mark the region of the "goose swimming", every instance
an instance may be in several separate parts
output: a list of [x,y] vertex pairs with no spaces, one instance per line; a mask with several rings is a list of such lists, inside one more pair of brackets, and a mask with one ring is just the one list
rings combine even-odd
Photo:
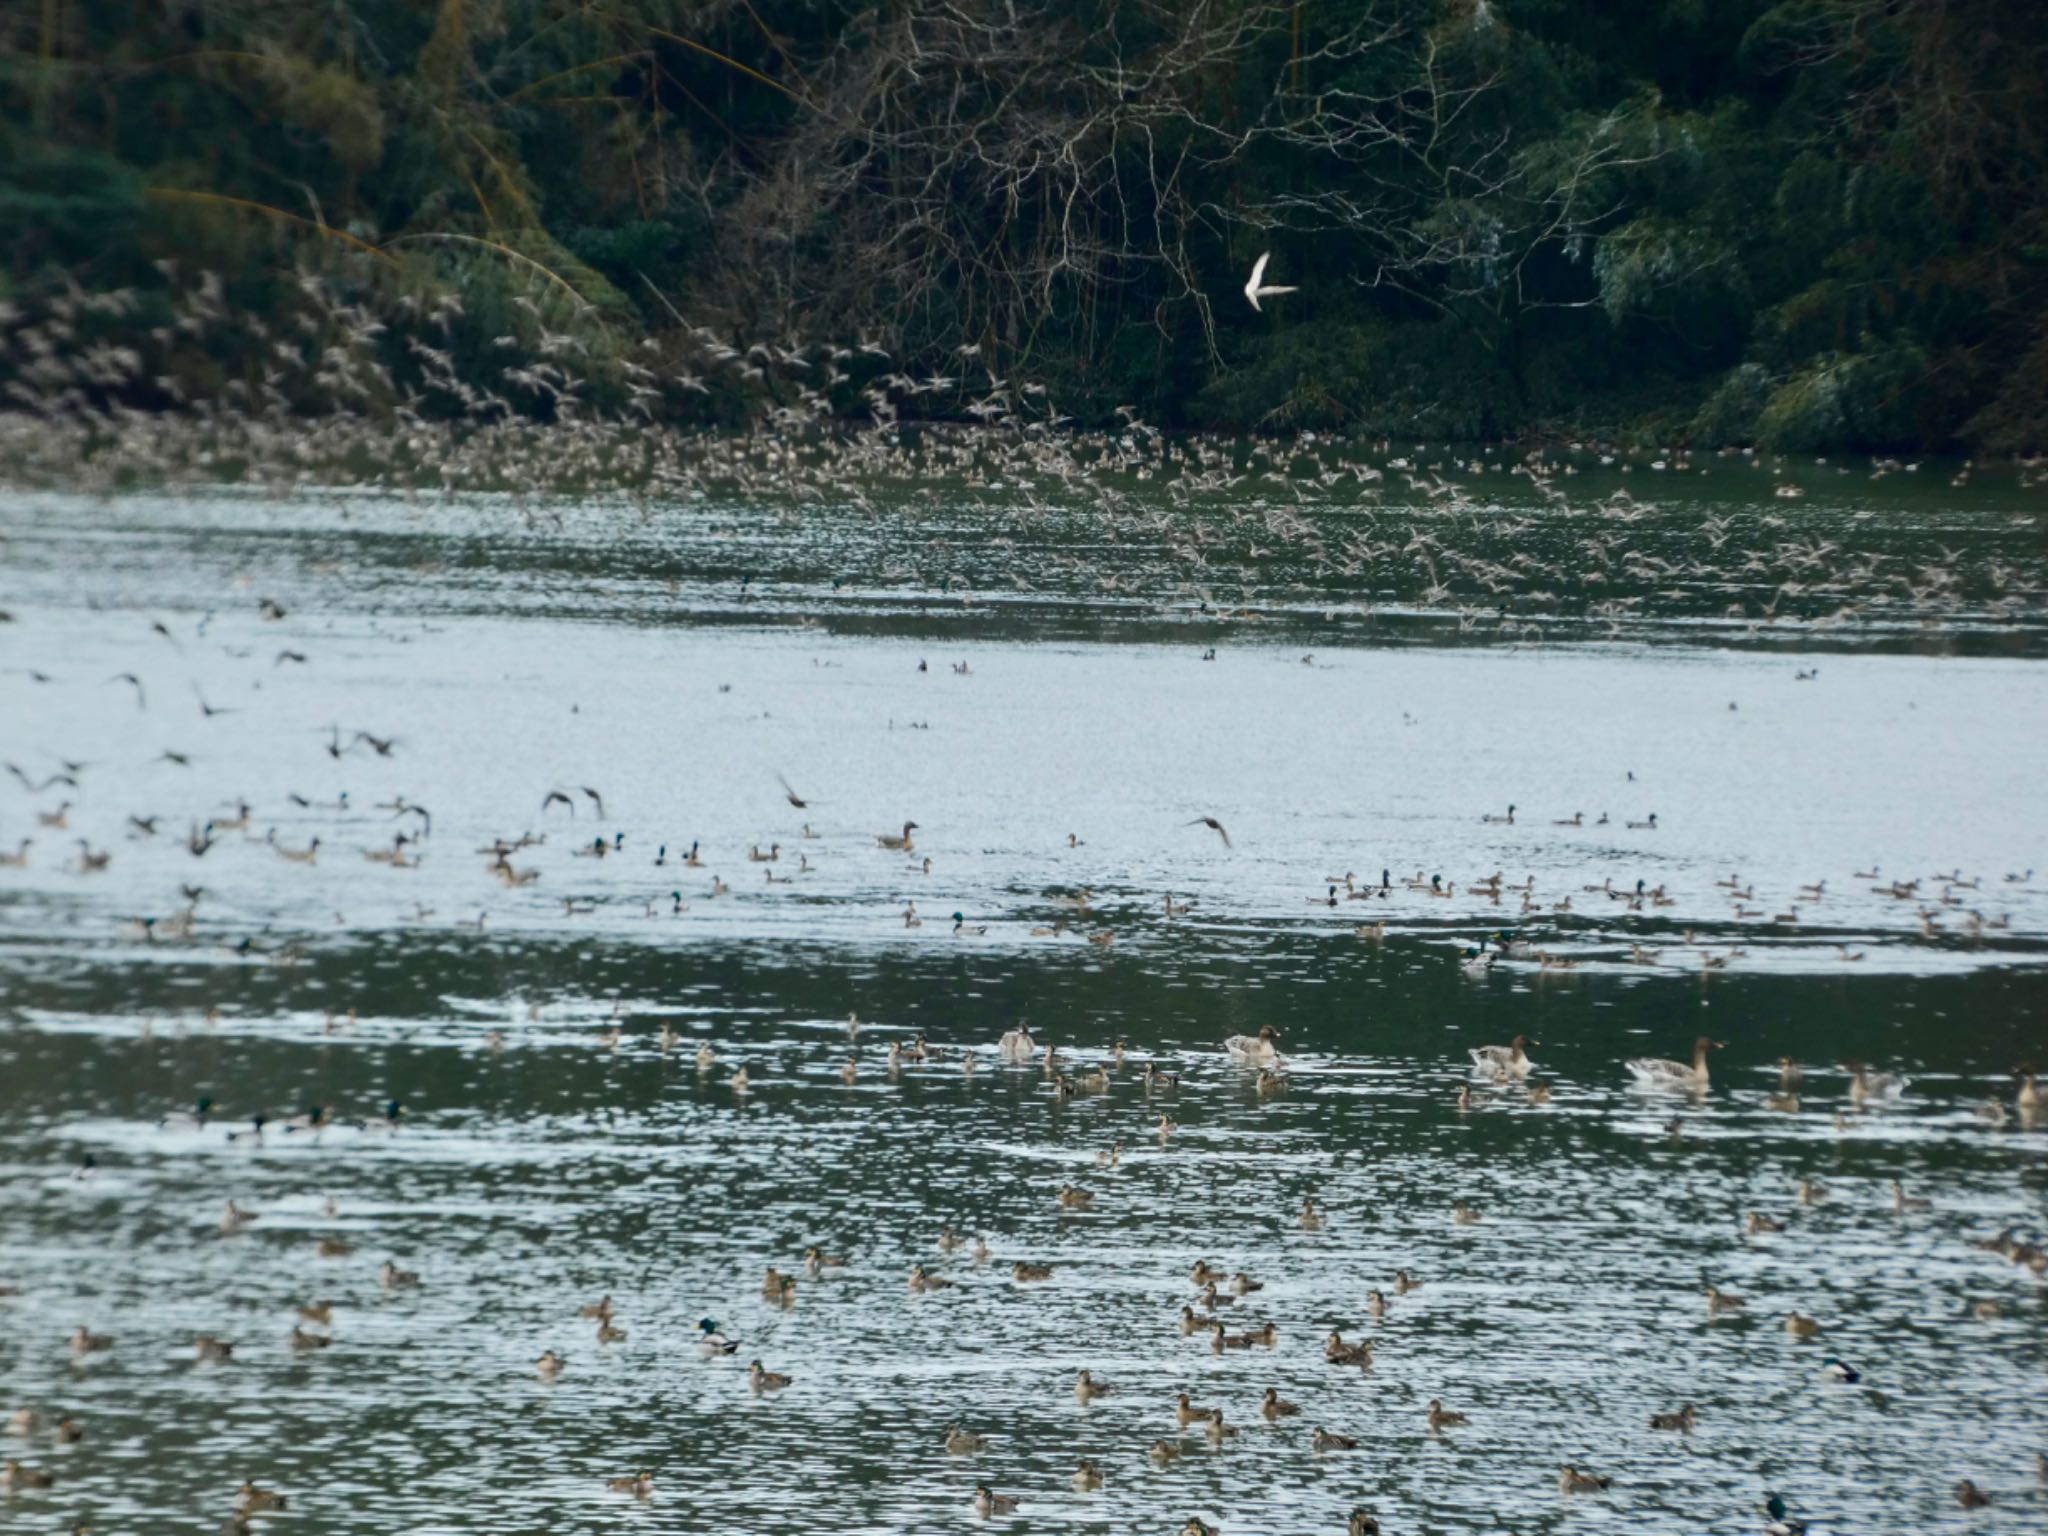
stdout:
[[1278,1031],[1271,1024],[1262,1026],[1255,1036],[1237,1035],[1227,1038],[1223,1043],[1225,1051],[1235,1064],[1256,1067],[1270,1067],[1284,1062],[1274,1042],[1278,1039]]
[[1682,1063],[1666,1059],[1640,1058],[1628,1060],[1627,1065],[1638,1088],[1667,1091],[1704,1092],[1708,1085],[1707,1052],[1723,1045],[1702,1036],[1695,1040],[1692,1065],[1688,1067]]
[[1473,1048],[1468,1052],[1476,1068],[1493,1075],[1505,1075],[1517,1078],[1527,1076],[1533,1065],[1527,1053],[1527,1047],[1541,1042],[1534,1042],[1524,1035],[1517,1035],[1508,1046],[1491,1045]]

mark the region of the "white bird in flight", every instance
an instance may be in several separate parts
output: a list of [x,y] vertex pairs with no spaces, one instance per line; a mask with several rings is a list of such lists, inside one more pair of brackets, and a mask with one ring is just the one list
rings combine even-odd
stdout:
[[1274,296],[1299,291],[1295,286],[1262,285],[1262,279],[1270,257],[1270,252],[1264,252],[1257,258],[1243,291],[1254,310],[1262,312],[1260,302],[1261,296]]

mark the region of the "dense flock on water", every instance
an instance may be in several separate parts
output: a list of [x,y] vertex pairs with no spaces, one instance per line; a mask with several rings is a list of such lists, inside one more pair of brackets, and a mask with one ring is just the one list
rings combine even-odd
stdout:
[[[996,859],[971,821],[883,783],[887,816],[843,812],[875,785],[758,773],[740,790],[753,839],[616,783],[499,752],[481,789],[454,742],[355,713],[268,733],[269,716],[352,666],[392,702],[464,594],[401,634],[406,583],[430,589],[480,525],[541,548],[683,526],[734,555],[690,580],[694,617],[805,634],[903,602],[947,634],[1059,602],[1161,623],[1203,678],[1248,652],[1314,684],[1329,658],[1279,639],[1321,623],[1354,638],[1490,643],[1693,641],[1787,650],[1778,682],[1816,698],[1843,654],[2030,658],[2048,632],[2041,465],[1804,460],[1578,442],[1489,448],[1419,443],[1072,434],[1050,403],[975,376],[880,379],[865,424],[847,424],[817,385],[843,357],[703,339],[707,366],[754,371],[795,402],[745,431],[683,434],[581,410],[569,361],[514,382],[557,398],[545,425],[475,398],[453,419],[390,395],[369,333],[308,363],[341,409],[308,420],[256,389],[170,417],[108,405],[132,359],[55,353],[41,392],[0,420],[0,485],[52,524],[168,491],[234,507],[331,500],[337,528],[284,587],[246,576],[173,609],[82,578],[87,619],[14,596],[0,604],[0,663],[20,708],[0,784],[0,931],[23,986],[0,1017],[0,1050],[65,1062],[120,1103],[41,1117],[67,1080],[25,1093],[0,1142],[26,1171],[80,1145],[60,1184],[3,1214],[38,1235],[32,1282],[0,1268],[6,1355],[40,1386],[8,1395],[0,1519],[104,1530],[72,1490],[131,1486],[99,1373],[232,1392],[239,1372],[311,1400],[358,1348],[379,1361],[378,1409],[437,1377],[611,1424],[618,1362],[641,1351],[744,1451],[836,1404],[888,1439],[867,1473],[912,1466],[931,1523],[1129,1520],[1127,1489],[1164,1532],[1435,1530],[1429,1494],[1515,1503],[1515,1529],[1692,1521],[1773,1534],[1846,1527],[1803,1490],[1829,1457],[1720,1439],[1733,1377],[1769,1407],[1916,1433],[1948,1397],[1996,1421],[1899,1464],[1878,1494],[1984,1523],[2038,1514],[2048,1461],[2015,1449],[2031,1408],[1928,1387],[2036,1358],[2042,1307],[2041,1096],[2028,1053],[1924,1073],[1872,1023],[1863,1046],[1799,1060],[1731,989],[1772,977],[1809,999],[1877,971],[1966,976],[2021,1012],[2044,928],[2030,806],[1999,805],[2010,860],[1870,857],[1769,879],[1663,854],[1695,811],[1608,762],[1599,802],[1461,804],[1458,825],[1508,842],[1418,865],[1440,821],[1313,833],[1332,854],[1273,872],[1226,786],[1168,816],[1041,817]],[[628,1166],[715,1146],[692,1179],[737,1176],[683,1252],[771,1259],[746,1312],[704,1299],[620,1241],[513,1311],[425,1312],[491,1282],[415,1227],[378,1169],[420,1177],[455,1139],[524,1188],[533,1122],[482,1126],[456,1094],[427,1110],[403,1076],[414,1010],[437,1014],[420,1054],[464,1052],[467,1090],[555,1047],[605,1063],[601,1108],[534,1119],[593,1158],[634,1126]],[[1169,985],[1111,1026],[988,1002],[983,961],[1045,979],[1123,963],[1243,1002],[1189,956],[1244,956],[1279,931],[1310,932],[1318,975],[1370,962],[1456,1027],[1509,1021],[1492,1038],[1356,1043],[1357,998],[1325,1006],[1331,1038],[1306,1046],[1271,1026],[1169,1040]],[[1561,1404],[1460,1375],[1461,1362],[1503,1354],[1541,1384],[1582,1323],[1523,1312],[1577,1286],[1605,1244],[1675,1257],[1595,1301],[1687,1321],[1637,1397]],[[846,983],[828,1019],[778,993],[773,965],[838,977],[817,931],[847,911],[957,1015],[878,1018]],[[180,1454],[231,1533],[337,1519],[335,1492],[235,1441]],[[703,1469],[605,1441],[545,1470],[615,1519],[700,1495]],[[891,682],[1029,704],[1029,684],[924,634],[886,652]],[[729,955],[745,979],[695,1011],[586,973]],[[879,1373],[984,1353],[1006,1357],[1002,1392],[892,1385],[925,1419],[864,1397]],[[141,1256],[203,1328],[111,1315],[96,1283]],[[774,559],[852,524],[896,537],[855,580]],[[210,1216],[127,1250],[149,1176],[164,1169]],[[346,541],[374,521],[448,537],[448,549],[383,572]],[[1891,527],[1884,498],[1932,483],[1973,513],[1930,530]],[[1591,1030],[1635,986],[1663,988],[1639,1050]],[[548,951],[554,1013],[496,978],[527,946]],[[354,1009],[409,954],[430,1002]],[[845,1152],[851,1199],[804,1158],[835,1133],[890,1148]],[[1359,1154],[1351,1143],[1412,1112],[1436,1139]],[[821,688],[874,655],[852,646],[799,659]],[[904,405],[944,397],[977,426],[903,422]],[[716,730],[711,679],[664,730]],[[1796,1148],[1797,1180],[1752,1171],[1755,1142]],[[1456,1159],[1468,1134],[1513,1172],[1488,1182]],[[254,1300],[215,1305],[223,1250]],[[381,1088],[315,1088],[375,1057]],[[758,1221],[745,1193],[799,1168]],[[1550,1272],[1494,1284],[1525,1246]],[[1437,764],[1379,739],[1373,749],[1426,777]],[[1543,1010],[1564,1010],[1596,1043],[1558,1038]],[[874,731],[924,733],[945,702]]]

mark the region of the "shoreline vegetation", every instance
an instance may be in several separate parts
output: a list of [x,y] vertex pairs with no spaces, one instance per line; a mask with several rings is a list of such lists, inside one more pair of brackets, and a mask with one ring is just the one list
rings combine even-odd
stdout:
[[[731,431],[981,424],[1030,435],[1134,429],[1284,438],[1307,432],[1409,443],[1600,441],[1660,450],[2023,456],[2048,446],[2048,40],[2027,0],[1654,2],[1621,20],[1560,0],[1409,0],[1177,7],[1049,0],[861,10],[620,0],[599,9],[540,0],[345,1],[339,8],[195,3],[24,6],[0,36],[0,407],[107,446],[148,439],[144,418],[320,441],[356,418],[389,436],[487,440],[524,421]],[[1241,290],[1262,251],[1274,297],[1255,311]]]

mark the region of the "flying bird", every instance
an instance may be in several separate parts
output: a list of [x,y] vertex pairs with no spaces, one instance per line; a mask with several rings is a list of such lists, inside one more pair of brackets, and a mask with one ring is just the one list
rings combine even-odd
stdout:
[[1255,312],[1262,312],[1261,298],[1293,293],[1299,290],[1294,286],[1264,285],[1262,279],[1270,258],[1270,252],[1264,252],[1257,258],[1243,291]]
[[135,690],[139,709],[146,709],[146,695],[141,680],[131,672],[121,672],[108,678],[107,682],[128,682]]
[[785,777],[778,773],[777,778],[784,790],[787,801],[794,807],[800,809],[808,808],[808,802],[796,793]]
[[573,799],[564,791],[556,789],[550,791],[544,799],[541,809],[543,815],[553,803],[559,802],[567,806],[573,819],[575,812]]
[[1227,849],[1232,846],[1228,832],[1220,821],[1210,816],[1202,816],[1186,824],[1190,826],[1197,825],[1205,826],[1218,834]]

